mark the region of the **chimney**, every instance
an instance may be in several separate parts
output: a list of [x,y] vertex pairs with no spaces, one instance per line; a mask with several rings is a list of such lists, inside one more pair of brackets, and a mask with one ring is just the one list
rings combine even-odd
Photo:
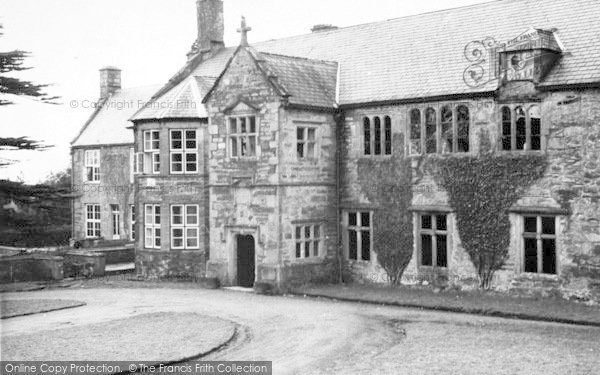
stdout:
[[328,31],[338,29],[338,27],[331,24],[317,24],[312,27],[311,30],[314,34],[314,32]]
[[188,56],[190,58],[200,53],[215,52],[224,47],[224,31],[223,4],[222,0],[197,0],[197,15],[198,33],[197,38]]
[[115,67],[109,66],[100,69],[100,99],[106,98],[115,92],[121,89],[121,70]]

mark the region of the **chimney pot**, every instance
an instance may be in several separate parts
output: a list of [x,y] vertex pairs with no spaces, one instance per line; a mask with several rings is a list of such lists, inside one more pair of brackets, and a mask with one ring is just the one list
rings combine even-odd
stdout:
[[316,24],[318,25],[314,25],[311,29],[312,32],[316,32],[327,31],[338,29],[338,27],[331,24]]
[[107,97],[111,95],[115,92],[121,89],[121,70],[113,66],[108,66],[100,69],[100,98],[102,99]]

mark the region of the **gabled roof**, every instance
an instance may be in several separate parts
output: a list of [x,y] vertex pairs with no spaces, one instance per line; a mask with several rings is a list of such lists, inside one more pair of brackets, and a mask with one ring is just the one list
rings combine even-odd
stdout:
[[195,118],[204,118],[208,117],[207,113],[204,106],[201,102],[204,95],[207,91],[207,87],[211,87],[215,79],[210,77],[198,77],[190,76],[169,90],[157,100],[151,101],[131,117],[131,121],[145,120]]
[[273,76],[289,97],[288,102],[295,105],[328,108],[336,108],[336,90],[338,67],[337,62],[317,60],[266,53],[259,53],[265,63]]
[[[498,88],[498,80],[493,79],[481,86],[471,87],[464,82],[463,75],[471,63],[465,58],[465,48],[470,43],[490,37],[500,43],[509,41],[531,28],[546,30],[557,29],[556,34],[564,48],[562,57],[539,86],[576,85],[600,82],[600,35],[597,24],[600,14],[600,0],[502,0],[469,6],[308,34],[251,44],[258,52],[318,60],[335,61],[339,63],[339,104],[344,105],[418,99],[459,94],[475,94],[493,92]],[[193,62],[185,67],[175,81],[187,75],[218,77],[237,48],[233,47],[221,50],[212,58],[201,63]]]
[[255,62],[265,78],[280,96],[286,99],[289,104],[300,106],[331,109],[336,107],[336,88],[338,68],[338,64],[334,62],[279,55],[267,53],[259,53],[251,47],[238,47],[213,85],[204,97],[203,102],[207,100],[221,80],[235,55],[241,51],[245,51]]
[[128,127],[132,125],[128,120],[140,107],[140,103],[144,103],[150,99],[152,95],[160,89],[161,85],[148,86],[124,89],[119,90],[107,98],[101,106],[97,108],[82,128],[80,132],[71,143],[72,147],[97,145],[128,144],[134,142],[133,133]]

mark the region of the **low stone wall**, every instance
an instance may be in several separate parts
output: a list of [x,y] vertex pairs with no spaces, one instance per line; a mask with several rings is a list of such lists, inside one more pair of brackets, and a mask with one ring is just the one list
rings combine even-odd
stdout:
[[40,254],[29,254],[27,255],[15,255],[0,257],[0,283],[35,281],[60,280],[63,278],[63,257]]
[[161,251],[137,250],[135,258],[135,263],[137,272],[141,277],[150,279],[165,278],[184,278],[198,279],[206,277],[206,259],[205,252],[196,250],[197,251]]
[[64,270],[65,276],[74,277],[83,276],[87,277],[98,276],[103,276],[105,273],[106,260],[105,255],[101,253],[76,251],[66,252],[64,256]]
[[282,268],[282,284],[281,288],[285,290],[291,287],[297,286],[309,283],[322,283],[327,284],[336,282],[338,277],[339,272],[334,261],[327,261],[322,263],[300,263],[292,264]]
[[103,254],[105,257],[107,265],[112,264],[130,263],[135,262],[135,250],[133,247],[129,247],[123,246],[124,247],[104,248],[92,248],[86,249],[87,252]]

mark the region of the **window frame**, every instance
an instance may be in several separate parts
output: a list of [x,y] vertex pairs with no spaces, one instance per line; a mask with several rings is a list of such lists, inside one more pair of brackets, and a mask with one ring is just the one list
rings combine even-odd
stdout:
[[[393,121],[391,115],[363,115],[361,125],[361,150],[362,148],[361,157],[370,158],[385,158],[393,156]],[[380,141],[376,141],[378,137]],[[379,153],[375,152],[379,149]]]
[[[559,274],[559,258],[558,253],[559,241],[559,216],[554,214],[528,213],[519,214],[519,223],[520,243],[519,250],[520,254],[519,259],[520,268],[519,270],[521,274],[548,277],[557,277]],[[549,239],[554,240],[554,273],[547,273],[543,272],[543,249],[542,240]],[[537,272],[526,271],[526,251],[525,247],[527,238],[536,240],[536,259],[537,263],[536,268]],[[543,234],[542,221],[543,218],[552,218],[554,221],[554,234]],[[536,233],[530,232],[525,232],[525,222],[526,218],[536,218]]]
[[[293,259],[298,261],[322,258],[323,256],[324,244],[323,225],[319,222],[308,222],[304,223],[298,223],[293,225],[294,231],[293,235],[294,241],[294,254]],[[308,243],[308,256],[306,256],[306,246]],[[309,237],[306,236],[306,231],[307,227],[309,231]],[[315,228],[318,228],[318,235],[315,235]],[[315,245],[317,245],[317,252],[315,255]],[[297,236],[299,232],[301,236]]]
[[[85,204],[85,238],[101,238],[101,226],[102,228],[101,219],[102,219],[101,212],[101,205],[93,203],[91,204]],[[89,224],[92,224],[92,235],[89,234],[90,232]],[[90,212],[92,215],[92,218],[89,217]],[[92,210],[90,211],[90,207]]]
[[[176,250],[196,250],[200,248],[200,212],[198,204],[172,204],[170,207],[170,248]],[[196,246],[188,246],[188,229],[196,229]],[[196,210],[196,223],[192,224],[188,223],[188,216],[189,218],[188,209],[193,206]],[[174,207],[181,207],[181,213],[181,223],[174,224]],[[174,238],[181,238],[182,242],[182,246],[174,246]],[[173,234],[176,229],[182,230],[182,236],[180,237]]]
[[[100,149],[94,149],[90,150],[84,150],[84,181],[88,183],[100,183],[100,166],[101,162],[100,157]],[[87,169],[91,169],[91,180],[89,179],[90,175]]]
[[[438,270],[443,270],[447,271],[450,267],[450,254],[451,244],[450,215],[448,212],[434,211],[422,211],[418,212],[415,212],[416,222],[414,226],[415,230],[416,261],[419,269]],[[422,254],[423,250],[422,243],[422,236],[423,234],[431,236],[431,265],[426,265],[422,264]],[[438,254],[437,237],[439,235],[444,235],[446,238],[446,266],[441,266],[437,265]],[[446,230],[437,230],[437,216],[446,216]],[[431,216],[431,228],[422,228],[422,220],[423,216]]]
[[135,205],[130,205],[130,218],[129,216],[130,222],[130,228],[129,237],[130,241],[135,241],[136,237],[136,216]]
[[[243,160],[256,160],[259,156],[259,136],[258,138],[260,127],[259,118],[254,114],[247,114],[233,115],[225,117],[227,140],[227,154],[230,159]],[[254,155],[242,155],[242,143],[240,139],[247,138],[246,143],[248,146],[252,143],[250,139],[254,139]],[[231,124],[231,120],[235,120],[236,124],[235,132],[232,132]],[[246,126],[247,132],[242,132],[243,127],[242,124],[241,119],[243,119]],[[235,148],[236,156],[233,152],[234,144],[233,140],[235,140]],[[254,130],[252,133],[252,124],[254,122]]]
[[[143,150],[146,154],[146,152],[155,152],[160,151],[160,130],[143,130]],[[154,146],[156,141],[156,147]]]
[[[460,102],[453,103],[441,103],[434,105],[427,105],[411,106],[407,108],[406,132],[408,141],[406,147],[406,155],[410,157],[415,156],[438,155],[467,155],[471,153],[472,149],[471,139],[472,119],[472,113],[471,108],[468,103]],[[459,141],[464,141],[465,137],[460,137],[460,126],[465,126],[464,122],[459,122],[459,110],[461,107],[465,108],[468,115],[468,121],[466,122],[467,132],[466,144],[469,150],[461,150]],[[427,114],[430,110],[435,116],[435,135],[429,138],[429,142],[435,143],[435,152],[428,152],[427,147],[428,143],[427,131],[428,129]],[[443,130],[449,123],[452,129],[448,132],[452,141],[451,151],[447,151],[446,144],[446,139]],[[414,151],[417,138],[413,138],[413,127],[416,131],[418,125],[419,133],[419,152]],[[444,109],[449,109],[451,116],[446,122],[442,116]],[[413,118],[412,113],[418,110],[419,118],[419,122],[413,123]]]
[[[542,120],[541,103],[537,102],[530,102],[526,103],[506,103],[499,105],[499,109],[497,113],[497,120],[499,125],[498,130],[498,148],[500,152],[509,153],[516,152],[540,153],[546,151],[546,135],[544,131],[544,123]],[[523,110],[525,118],[525,146],[522,150],[517,148],[517,116],[516,112],[519,108]],[[534,108],[538,110],[539,117],[537,117],[539,121],[539,133],[537,136],[539,139],[539,149],[532,149],[532,137],[536,136],[532,134],[532,118],[531,113]],[[510,116],[510,150],[504,148],[504,141],[508,136],[505,135],[504,128],[505,123],[504,110],[507,109]]]
[[[318,143],[319,135],[319,127],[314,125],[298,124],[296,127],[296,159],[301,161],[306,160],[319,160],[319,141]],[[312,155],[308,155],[308,144],[312,144]],[[314,137],[311,141],[308,136],[311,130],[314,132]],[[303,138],[298,140],[299,131],[302,130],[303,134]],[[300,156],[299,150],[302,144],[303,154],[304,155]]]
[[[161,230],[162,216],[161,218],[162,210],[160,204],[144,204],[144,249],[161,249],[162,241],[162,234]],[[148,236],[148,230],[151,230],[151,236]],[[151,243],[149,247],[148,239],[151,238]],[[148,208],[150,208],[151,214],[148,213]],[[156,223],[156,218],[159,217],[158,223]],[[152,217],[152,220],[148,220],[148,217]],[[158,207],[158,213],[156,212]],[[156,243],[158,238],[158,244]],[[158,237],[157,234],[157,229],[158,231]]]
[[[169,129],[169,170],[170,174],[179,175],[191,175],[199,173],[199,130],[195,128],[177,128],[175,129]],[[173,132],[181,132],[181,137],[178,141],[181,142],[181,148],[173,148]],[[195,147],[188,147],[188,140],[192,140],[188,137],[187,132],[194,132],[194,141]],[[188,162],[187,159],[188,155],[195,155],[195,162]],[[174,164],[181,164],[181,171],[175,171],[173,167]],[[174,155],[181,155],[180,161],[176,162],[172,159]],[[189,165],[193,163],[195,166],[195,170],[188,170]]]
[[[342,221],[343,233],[343,238],[344,256],[347,261],[362,262],[369,263],[373,261],[374,248],[373,247],[374,242],[373,233],[374,233],[373,224],[374,211],[367,209],[349,209],[343,211]],[[350,230],[357,231],[357,236],[356,245],[357,243],[356,259],[350,259],[350,247],[349,234]],[[362,231],[369,232],[369,259],[367,260],[363,259],[362,238]],[[369,213],[369,227],[362,226],[362,213]],[[349,225],[349,218],[352,213],[357,214],[357,221],[356,225]],[[368,230],[363,229],[368,227]]]

